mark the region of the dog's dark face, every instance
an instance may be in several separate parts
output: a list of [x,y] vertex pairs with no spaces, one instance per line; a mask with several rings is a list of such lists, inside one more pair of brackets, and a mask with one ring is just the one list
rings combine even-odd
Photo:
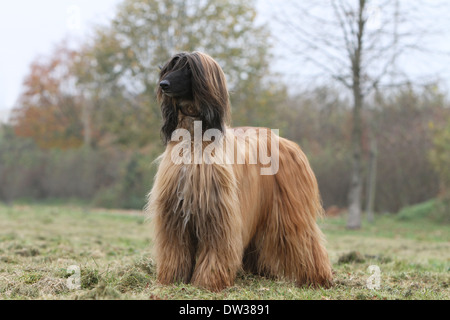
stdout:
[[185,55],[179,54],[172,59],[163,67],[161,69],[159,86],[163,94],[169,97],[180,99],[192,99],[192,72],[189,64],[187,59]]
[[230,111],[229,98],[226,84],[225,75],[217,62],[207,55],[199,52],[188,53],[184,52],[174,55],[161,69],[157,92],[157,96],[160,103],[164,123],[161,132],[162,138],[165,144],[169,142],[173,133],[177,128],[192,129],[184,126],[193,121],[180,121],[180,116],[188,117],[196,121],[202,121],[202,130],[217,129],[224,133],[225,125],[229,118]]

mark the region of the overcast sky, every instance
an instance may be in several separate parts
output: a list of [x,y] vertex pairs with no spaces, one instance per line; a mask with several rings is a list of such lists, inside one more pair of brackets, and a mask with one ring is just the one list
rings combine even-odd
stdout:
[[[20,92],[22,82],[29,69],[30,63],[39,55],[48,55],[61,40],[67,37],[79,39],[87,35],[94,24],[105,23],[114,14],[116,5],[121,0],[15,0],[11,1],[1,0],[0,5],[0,119],[4,119],[8,111],[14,104]],[[78,15],[80,19],[73,19]]]
[[[0,121],[7,117],[9,110],[13,107],[20,92],[22,82],[29,69],[30,64],[38,55],[47,55],[51,53],[55,45],[65,38],[82,39],[87,36],[96,24],[104,24],[113,16],[117,5],[122,0],[15,0],[11,1],[1,0],[0,5]],[[438,74],[450,84],[450,64],[448,59],[442,61],[434,57],[423,63],[423,68],[432,73]],[[280,5],[280,0],[259,0],[259,7],[263,17],[270,19],[274,4]],[[436,46],[439,50],[447,51],[450,55],[450,39],[444,38],[437,41]],[[439,13],[441,19],[450,20],[450,4]],[[290,59],[283,55],[282,50],[277,49],[277,60],[285,59],[296,63],[294,59]],[[450,22],[442,28],[450,29]],[[292,72],[298,72],[293,65]],[[433,21],[437,17],[427,17]],[[415,62],[410,68],[417,67]],[[426,0],[436,2],[440,0]]]

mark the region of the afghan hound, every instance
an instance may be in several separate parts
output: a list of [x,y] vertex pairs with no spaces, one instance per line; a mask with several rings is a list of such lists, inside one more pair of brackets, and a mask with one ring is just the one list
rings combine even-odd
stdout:
[[[305,155],[298,145],[263,128],[230,128],[230,102],[224,73],[217,62],[203,52],[177,53],[161,68],[157,97],[161,106],[163,121],[161,135],[167,149],[158,159],[159,164],[153,187],[149,195],[147,209],[152,217],[155,229],[154,240],[158,282],[165,284],[184,282],[213,291],[219,291],[233,285],[237,272],[244,271],[273,278],[282,278],[294,281],[299,285],[330,287],[332,280],[332,272],[327,252],[324,246],[324,237],[316,222],[323,211],[316,178]],[[272,166],[272,174],[265,172],[268,162],[255,161],[256,155],[265,153],[277,164]],[[191,140],[185,137],[193,136],[201,138]]]

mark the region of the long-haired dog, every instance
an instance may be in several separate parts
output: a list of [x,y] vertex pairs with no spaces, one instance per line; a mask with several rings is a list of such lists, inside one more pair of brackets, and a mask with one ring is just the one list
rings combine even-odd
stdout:
[[[147,209],[153,217],[155,232],[155,248],[158,281],[164,284],[185,282],[214,291],[219,291],[233,284],[238,271],[242,270],[265,276],[290,279],[301,285],[328,287],[332,282],[332,272],[322,233],[315,222],[323,212],[317,182],[308,160],[297,144],[272,134],[262,137],[263,128],[251,128],[229,129],[230,109],[229,97],[224,73],[216,61],[204,53],[195,52],[176,54],[161,69],[157,96],[160,103],[164,122],[161,133],[167,149],[159,158],[159,166],[149,200]],[[252,161],[258,152],[277,156],[278,164],[272,174],[260,174],[267,164]],[[179,131],[204,138],[199,144],[195,141],[181,141]],[[191,157],[200,150],[200,161],[194,162]],[[210,131],[216,132],[214,138],[204,139]],[[175,161],[179,155],[192,162]],[[216,157],[224,161],[207,161],[207,157]],[[204,154],[209,149],[209,156]]]

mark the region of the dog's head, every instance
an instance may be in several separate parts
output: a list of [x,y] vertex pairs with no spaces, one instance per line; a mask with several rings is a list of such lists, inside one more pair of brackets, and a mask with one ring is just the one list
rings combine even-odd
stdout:
[[183,100],[188,100],[192,99],[192,72],[190,64],[187,58],[187,53],[180,53],[171,58],[171,60],[161,67],[160,76],[160,81],[158,91],[159,96],[164,95],[168,97]]
[[202,122],[202,130],[217,129],[223,132],[230,117],[230,110],[229,97],[224,73],[218,63],[208,55],[199,52],[187,53],[183,52],[175,55],[161,68],[157,96],[160,103],[163,116],[164,123],[161,131],[164,142],[170,141],[173,131],[179,127],[179,115],[186,117],[191,117]]

